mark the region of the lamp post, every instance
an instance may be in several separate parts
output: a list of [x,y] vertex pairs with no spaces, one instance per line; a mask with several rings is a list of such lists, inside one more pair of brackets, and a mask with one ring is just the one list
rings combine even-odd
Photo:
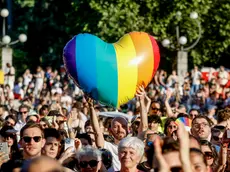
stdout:
[[12,66],[12,61],[13,49],[9,47],[19,42],[23,43],[27,41],[27,35],[23,34],[20,34],[17,40],[13,41],[11,41],[11,37],[10,36],[6,34],[6,19],[8,16],[9,15],[9,11],[6,9],[2,9],[0,13],[0,14],[3,19],[2,32],[2,40],[0,41],[0,45],[2,48],[2,70],[4,70],[4,67],[6,63],[10,63]]
[[[177,51],[177,72],[179,79],[179,83],[182,84],[184,79],[185,74],[188,70],[188,51],[195,47],[199,41],[201,37],[201,26],[199,21],[198,20],[198,13],[196,12],[191,12],[190,14],[190,18],[195,21],[198,28],[198,37],[194,43],[187,47],[183,47],[187,44],[187,38],[184,36],[180,36],[180,30],[179,26],[176,26],[176,30],[177,46],[172,45],[169,39],[165,38],[162,42],[163,47],[167,47],[169,48],[176,49]],[[181,16],[181,12],[177,12],[177,16]],[[175,48],[176,47],[178,48]]]

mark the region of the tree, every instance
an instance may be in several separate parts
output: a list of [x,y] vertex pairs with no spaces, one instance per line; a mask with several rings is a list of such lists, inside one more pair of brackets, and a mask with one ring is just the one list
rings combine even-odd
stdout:
[[[175,28],[178,24],[181,29],[181,35],[188,37],[188,44],[194,42],[198,35],[195,23],[189,19],[189,15],[192,11],[196,11],[199,15],[199,19],[202,27],[202,37],[199,43],[193,50],[189,52],[189,60],[191,68],[194,63],[201,66],[217,66],[221,64],[230,67],[230,64],[225,63],[230,53],[230,31],[230,16],[228,12],[230,9],[230,2],[226,1],[221,2],[216,0],[136,0],[80,0],[76,1],[66,0],[64,4],[62,0],[43,0],[35,1],[34,6],[23,3],[27,0],[15,0],[14,16],[21,16],[15,18],[17,25],[14,25],[17,31],[23,30],[27,31],[28,37],[28,41],[22,50],[26,52],[27,66],[35,67],[39,64],[44,65],[51,65],[57,68],[62,62],[62,51],[64,46],[71,37],[79,33],[88,32],[96,35],[108,42],[115,42],[126,33],[133,31],[144,31],[149,33],[154,36],[158,41],[161,49],[162,59],[161,68],[165,68],[170,69],[172,60],[175,56],[175,52],[161,47],[160,42],[167,37],[175,41]],[[179,11],[183,14],[183,18],[177,18],[175,14]]]

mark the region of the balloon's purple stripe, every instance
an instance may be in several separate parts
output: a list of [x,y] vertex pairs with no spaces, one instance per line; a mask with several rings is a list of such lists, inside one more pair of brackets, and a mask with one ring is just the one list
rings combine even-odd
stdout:
[[76,64],[76,36],[72,38],[66,45],[64,49],[64,58],[67,71],[75,80],[78,84],[78,78]]

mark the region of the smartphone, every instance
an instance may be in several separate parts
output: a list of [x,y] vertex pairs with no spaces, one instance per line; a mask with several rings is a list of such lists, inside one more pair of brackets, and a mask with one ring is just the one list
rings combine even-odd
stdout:
[[0,142],[0,152],[2,152],[6,154],[6,156],[4,156],[4,159],[8,160],[9,159],[9,155],[8,146],[7,142]]
[[73,147],[72,148],[73,153],[75,149],[74,150],[75,145],[74,144],[74,140],[69,138],[66,138],[65,141],[65,150],[69,148],[69,147]]

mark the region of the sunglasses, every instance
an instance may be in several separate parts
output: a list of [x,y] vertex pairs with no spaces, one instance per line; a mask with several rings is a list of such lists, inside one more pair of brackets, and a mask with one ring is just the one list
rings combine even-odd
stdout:
[[23,137],[24,142],[26,143],[30,143],[33,138],[33,141],[37,143],[38,141],[39,143],[42,137],[40,136],[28,137],[30,136],[27,136]]
[[212,159],[214,157],[212,152],[204,152],[204,155],[206,159]]
[[15,135],[13,134],[6,134],[2,137],[6,138],[10,137],[11,138],[15,138]]
[[99,161],[95,160],[90,160],[92,161],[80,161],[80,164],[79,164],[81,168],[87,168],[88,166],[88,164],[91,168],[96,167]]
[[29,112],[27,111],[22,111],[24,112],[18,112],[21,114],[25,114]]
[[152,110],[159,111],[161,109],[157,108],[152,108]]

